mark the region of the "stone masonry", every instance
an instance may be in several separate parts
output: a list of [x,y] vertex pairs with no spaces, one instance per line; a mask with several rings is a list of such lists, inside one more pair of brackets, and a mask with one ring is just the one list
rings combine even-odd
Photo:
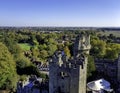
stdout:
[[90,43],[90,36],[86,34],[82,34],[78,35],[76,39],[74,44],[74,48],[73,53],[74,51],[74,57],[72,59],[68,59],[64,52],[65,51],[57,51],[50,60],[49,65],[49,93],[86,93],[86,80],[87,64],[87,55],[89,54],[90,46],[91,48]]

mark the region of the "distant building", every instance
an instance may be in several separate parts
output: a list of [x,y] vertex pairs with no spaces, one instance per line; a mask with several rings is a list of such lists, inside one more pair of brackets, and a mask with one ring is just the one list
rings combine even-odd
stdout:
[[108,78],[109,78],[109,80],[112,84],[115,89],[115,91],[116,93],[120,93],[120,55],[119,53],[118,59],[114,60],[102,59],[96,59],[95,61],[96,69],[98,73],[102,73],[99,75],[103,76],[103,75]]
[[64,53],[65,52],[61,51],[56,52],[50,60],[49,65],[49,93],[86,93],[86,81],[87,65],[87,54],[89,54],[90,46],[91,48],[90,43],[90,37],[91,36],[82,34],[80,35],[76,38],[76,40],[74,46],[74,58],[72,59],[68,59]]
[[34,75],[32,75],[28,78],[27,79],[26,81],[19,81],[17,84],[17,93],[48,93],[48,82],[45,82],[41,79],[43,78],[38,78]]
[[111,78],[111,80],[115,81],[113,80],[115,80],[120,83],[120,54],[118,58],[119,59],[114,60],[104,59],[95,59],[96,70],[101,73],[102,73],[107,76]]

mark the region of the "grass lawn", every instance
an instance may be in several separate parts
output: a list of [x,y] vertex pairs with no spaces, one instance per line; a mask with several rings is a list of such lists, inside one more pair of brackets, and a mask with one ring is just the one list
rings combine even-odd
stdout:
[[97,33],[108,36],[111,34],[112,34],[117,37],[120,37],[120,31],[105,31],[103,32],[101,31]]
[[23,50],[27,51],[30,50],[31,45],[27,43],[20,43],[18,44]]

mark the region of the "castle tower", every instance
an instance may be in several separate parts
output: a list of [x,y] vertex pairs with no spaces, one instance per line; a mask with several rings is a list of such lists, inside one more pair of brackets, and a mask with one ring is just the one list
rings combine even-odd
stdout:
[[76,39],[74,44],[74,48],[73,53],[74,51],[74,58],[72,59],[67,60],[69,59],[67,59],[63,52],[57,52],[52,56],[54,57],[50,60],[49,69],[49,93],[86,93],[86,81],[87,65],[87,54],[89,54],[90,46],[90,36],[85,34],[85,35],[83,34],[81,35],[79,35]]
[[[77,72],[78,81],[75,82],[78,82],[77,87],[78,87],[78,91],[76,93],[86,93],[86,86],[87,72],[87,64],[88,60],[87,56],[89,53],[90,47],[91,49],[90,40],[90,36],[87,34],[81,34],[77,36],[74,46],[74,59],[76,59],[76,61],[78,73]],[[75,92],[72,92],[70,93],[74,93]]]
[[73,50],[74,54],[74,58],[75,57],[84,52],[85,54],[89,54],[89,51],[91,47],[90,42],[90,35],[86,34],[81,34],[77,36],[76,39],[74,46],[74,52]]

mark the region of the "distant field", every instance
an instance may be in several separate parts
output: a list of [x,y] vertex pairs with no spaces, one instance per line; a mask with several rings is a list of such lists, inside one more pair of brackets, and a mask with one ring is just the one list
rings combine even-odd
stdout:
[[112,34],[117,37],[120,37],[120,31],[103,31],[105,32],[101,31],[97,33],[99,33],[100,34],[109,36],[109,34]]
[[27,51],[30,50],[31,45],[27,43],[20,43],[18,44],[23,50]]

